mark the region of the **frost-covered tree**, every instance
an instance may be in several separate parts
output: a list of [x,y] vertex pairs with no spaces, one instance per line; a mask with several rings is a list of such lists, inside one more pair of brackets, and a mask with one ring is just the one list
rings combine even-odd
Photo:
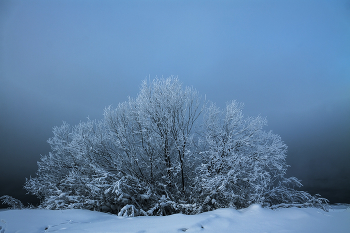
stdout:
[[280,206],[293,205],[315,206],[323,207],[327,200],[293,189],[302,185],[295,177],[286,178],[286,157],[287,147],[278,135],[263,131],[266,121],[263,117],[244,117],[242,111],[243,105],[234,101],[229,103],[224,111],[212,104],[207,106],[201,102],[197,91],[190,87],[183,88],[178,79],[171,77],[167,79],[157,79],[143,82],[138,97],[119,104],[116,108],[109,107],[105,109],[104,118],[99,121],[88,120],[72,127],[66,123],[53,129],[53,137],[48,140],[52,151],[40,159],[36,176],[28,178],[24,188],[41,199],[41,207],[51,209],[81,208],[116,213],[123,216],[150,215],[166,215],[180,212],[190,214],[223,207],[244,208],[255,202],[273,208]]
[[271,206],[283,203],[295,204],[297,203],[316,202],[319,204],[326,203],[326,199],[313,199],[313,197],[305,192],[294,190],[294,187],[301,187],[300,181],[294,177],[288,178],[285,177],[287,169],[286,159],[287,147],[279,135],[272,133],[272,131],[266,132],[262,130],[267,123],[266,119],[259,117],[244,117],[242,112],[243,104],[233,101],[228,104],[224,110],[221,110],[213,104],[207,108],[204,117],[204,135],[203,142],[205,150],[202,151],[202,164],[198,168],[197,187],[199,188],[204,210],[208,210],[230,206],[237,208],[244,208],[254,203],[258,203],[264,206]]
[[54,136],[48,140],[52,151],[47,155],[42,156],[38,164],[37,176],[33,178],[27,179],[25,186],[27,190],[41,199],[41,206],[49,209],[72,208],[78,208],[82,207],[90,209],[101,209],[107,199],[104,195],[104,190],[113,183],[117,179],[116,174],[111,172],[115,166],[116,162],[109,154],[110,147],[108,130],[105,126],[104,121],[89,121],[83,122],[74,127],[64,123],[59,127],[54,127],[53,131]]
[[[176,182],[181,187],[181,191],[185,192],[185,181],[186,177],[185,166],[185,161],[188,161],[191,151],[191,141],[193,137],[193,131],[194,125],[201,112],[199,97],[197,91],[188,87],[183,90],[177,78],[170,78],[165,80],[156,80],[149,84],[146,82],[143,83],[140,93],[136,100],[138,108],[139,121],[141,120],[143,131],[153,132],[154,141],[157,141],[157,153],[162,157],[166,172],[166,176],[170,184]],[[178,182],[175,181],[178,176]]]
[[155,80],[150,83],[144,82],[139,95],[135,100],[131,99],[118,105],[116,109],[106,108],[104,120],[82,122],[76,126],[72,127],[65,123],[59,127],[54,127],[54,136],[48,140],[52,150],[48,155],[42,156],[39,162],[37,176],[27,180],[25,188],[42,199],[42,207],[53,209],[58,208],[80,208],[120,211],[124,205],[134,206],[142,212],[145,208],[151,214],[171,214],[177,202],[186,200],[186,182],[190,185],[194,169],[190,169],[192,150],[192,143],[194,124],[201,112],[199,97],[196,91],[192,88],[182,88],[180,83],[175,77],[164,80]]
[[151,83],[143,82],[140,93],[135,100],[131,99],[128,101],[119,105],[116,109],[109,108],[105,110],[105,119],[109,127],[113,139],[118,148],[116,156],[121,159],[123,166],[128,169],[128,173],[141,179],[149,181],[151,185],[159,185],[161,183],[164,188],[164,194],[171,196],[171,194],[166,194],[166,189],[172,189],[175,191],[184,192],[186,179],[189,179],[186,167],[192,152],[191,147],[194,130],[194,125],[201,112],[199,97],[196,91],[191,88],[182,89],[181,85],[176,78],[170,78],[165,80],[155,80]]

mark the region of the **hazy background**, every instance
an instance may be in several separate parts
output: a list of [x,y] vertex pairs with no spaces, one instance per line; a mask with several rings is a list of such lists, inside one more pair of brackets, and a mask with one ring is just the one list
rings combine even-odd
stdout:
[[244,115],[259,115],[268,117],[269,125],[265,128],[279,134],[289,147],[287,161],[291,166],[287,175],[299,177],[304,185],[303,189],[313,193],[319,193],[333,202],[350,202],[350,1],[295,0],[283,1],[278,0],[196,1],[131,1],[71,1],[14,1],[0,0],[0,195],[8,194],[27,202],[36,201],[25,194],[22,187],[26,177],[35,175],[40,154],[48,154],[50,149],[46,141],[52,134],[52,127],[60,125],[65,121],[73,126],[87,118],[100,119],[106,106],[117,104],[137,95],[142,80],[148,77],[176,75],[185,86],[192,86],[208,99],[223,107],[227,101],[235,99],[245,103]]

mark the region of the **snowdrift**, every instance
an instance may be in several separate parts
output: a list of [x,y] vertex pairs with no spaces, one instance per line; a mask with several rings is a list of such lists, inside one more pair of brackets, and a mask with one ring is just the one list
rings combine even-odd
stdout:
[[329,232],[346,233],[350,232],[350,210],[349,206],[338,206],[327,212],[314,208],[293,208],[272,210],[262,208],[258,205],[253,205],[248,208],[240,210],[228,209],[221,209],[196,215],[190,215],[176,214],[169,216],[138,217],[130,218],[119,217],[115,215],[85,210],[50,210],[36,209],[14,210],[6,210],[0,211],[0,233],[27,233],[60,232],[64,233],[73,232],[98,232],[149,233],[210,232],[220,233],[231,232],[242,232],[246,233],[253,232],[296,232],[300,233],[321,232]]

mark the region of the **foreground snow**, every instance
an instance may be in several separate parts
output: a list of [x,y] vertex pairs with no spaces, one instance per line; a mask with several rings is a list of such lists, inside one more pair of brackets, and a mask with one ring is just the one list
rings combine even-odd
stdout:
[[347,206],[340,206],[333,208],[328,212],[312,208],[307,208],[303,209],[295,208],[273,210],[261,208],[259,205],[253,205],[244,210],[222,209],[196,215],[189,216],[181,214],[177,214],[163,217],[146,217],[124,218],[109,214],[84,210],[42,210],[38,209],[18,210],[8,210],[0,211],[0,233],[10,233],[15,232],[22,233],[57,232],[67,233],[68,232],[122,232],[149,233],[162,232],[166,233],[177,232],[218,232],[222,233],[229,232],[296,232],[300,233],[305,232],[350,232],[350,208]]

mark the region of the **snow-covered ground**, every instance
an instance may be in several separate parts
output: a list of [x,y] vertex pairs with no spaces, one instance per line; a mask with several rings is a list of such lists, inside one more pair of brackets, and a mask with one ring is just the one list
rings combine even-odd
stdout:
[[104,213],[82,210],[44,210],[40,209],[8,210],[0,211],[0,233],[22,233],[57,232],[67,233],[68,232],[93,232],[95,233],[102,232],[106,233],[113,232],[153,233],[158,232],[166,233],[177,232],[213,232],[217,233],[234,232],[236,233],[241,232],[247,233],[252,232],[301,232],[314,233],[325,232],[350,233],[350,210],[349,205],[339,205],[333,208],[328,212],[313,208],[293,208],[273,210],[261,208],[259,205],[253,205],[244,210],[222,209],[196,215],[189,216],[181,214],[161,217],[142,217],[126,218]]

